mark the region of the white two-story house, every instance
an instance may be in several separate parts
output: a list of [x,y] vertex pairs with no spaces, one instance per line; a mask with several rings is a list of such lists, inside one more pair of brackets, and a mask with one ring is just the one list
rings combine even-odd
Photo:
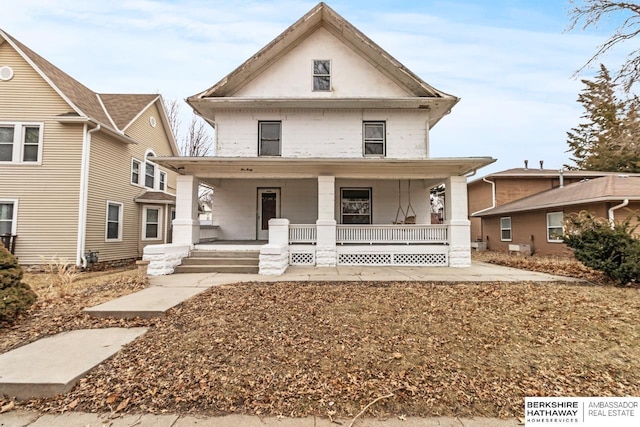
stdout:
[[[495,161],[487,157],[465,158],[431,158],[429,154],[429,130],[450,112],[459,99],[425,83],[324,3],[319,4],[256,54],[209,89],[188,98],[187,103],[216,129],[214,157],[157,158],[157,163],[180,172],[177,184],[177,211],[174,223],[174,244],[192,248],[198,245],[197,188],[200,181],[213,188],[213,222],[218,228],[218,239],[261,242],[260,273],[279,274],[291,264],[326,266],[345,265],[419,265],[470,266],[470,244],[465,175]],[[430,189],[445,183],[446,217],[443,224],[431,224]]]

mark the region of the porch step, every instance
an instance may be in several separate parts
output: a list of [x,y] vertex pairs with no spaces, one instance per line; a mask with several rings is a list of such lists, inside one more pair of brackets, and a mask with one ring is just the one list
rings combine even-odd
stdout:
[[175,268],[174,273],[223,273],[246,274],[258,274],[259,270],[259,266],[248,266],[226,265],[180,265]]
[[183,259],[182,264],[175,269],[174,273],[222,273],[257,274],[259,270],[259,251],[219,251],[193,250],[189,257]]

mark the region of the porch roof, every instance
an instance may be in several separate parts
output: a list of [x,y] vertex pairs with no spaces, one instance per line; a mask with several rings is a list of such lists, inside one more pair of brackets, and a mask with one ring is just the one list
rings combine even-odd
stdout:
[[463,176],[496,161],[490,157],[440,158],[418,159],[362,158],[326,158],[238,157],[155,157],[155,162],[185,175],[193,175],[203,180],[212,179],[272,179],[277,178],[286,179],[316,178],[320,176],[334,176],[338,178],[365,179],[423,179],[439,181],[450,176]]

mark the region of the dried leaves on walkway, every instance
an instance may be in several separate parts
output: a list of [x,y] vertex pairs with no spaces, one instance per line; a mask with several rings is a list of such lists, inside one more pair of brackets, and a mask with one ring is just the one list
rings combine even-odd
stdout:
[[85,377],[70,393],[55,399],[30,402],[29,406],[43,410],[64,410],[212,414],[238,412],[265,415],[302,416],[312,414],[329,417],[355,417],[372,402],[365,415],[401,415],[514,416],[521,415],[524,396],[619,396],[640,394],[640,295],[636,289],[555,284],[440,284],[398,283],[254,283],[213,288],[172,310],[152,326],[149,332]]

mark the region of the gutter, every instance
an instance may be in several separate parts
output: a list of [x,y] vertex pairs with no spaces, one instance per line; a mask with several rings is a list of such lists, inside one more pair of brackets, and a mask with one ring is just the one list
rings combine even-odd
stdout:
[[482,181],[491,184],[492,188],[492,206],[487,208],[482,209],[472,213],[471,213],[470,217],[475,215],[495,208],[496,206],[496,195],[495,182],[493,181],[487,180],[487,178],[483,176]]
[[629,203],[629,199],[624,199],[622,203],[618,205],[611,207],[608,211],[608,218],[611,228],[615,227],[614,226],[614,211],[624,207],[628,205]]
[[84,254],[85,252],[86,233],[87,221],[88,195],[90,156],[91,138],[91,134],[101,130],[101,125],[99,124],[94,128],[89,130],[87,124],[84,124],[83,131],[83,144],[81,166],[79,204],[78,227],[76,265],[82,267],[83,269],[87,267],[87,260]]

